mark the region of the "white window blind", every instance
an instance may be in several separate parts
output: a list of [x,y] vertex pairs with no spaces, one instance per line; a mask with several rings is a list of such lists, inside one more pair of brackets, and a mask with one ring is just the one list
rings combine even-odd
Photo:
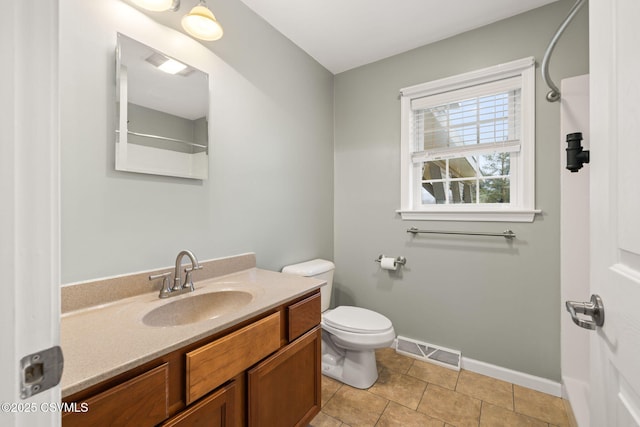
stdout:
[[520,150],[521,128],[521,91],[519,77],[496,81],[479,87],[471,87],[411,100],[412,120],[412,133],[413,137],[411,153],[412,162],[417,163],[433,160],[451,158],[472,153],[476,155],[497,152],[516,152]]

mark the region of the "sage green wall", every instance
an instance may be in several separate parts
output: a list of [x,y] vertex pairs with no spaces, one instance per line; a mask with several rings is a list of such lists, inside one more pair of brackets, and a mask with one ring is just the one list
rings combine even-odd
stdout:
[[[547,103],[544,98],[547,89],[537,72],[536,103],[536,207],[544,211],[531,223],[474,223],[403,221],[394,211],[400,207],[400,107],[398,95],[400,88],[534,55],[539,66],[548,42],[571,6],[573,0],[563,0],[520,15],[368,65],[336,75],[334,83],[335,151],[334,227],[336,275],[334,304],[353,304],[379,311],[391,319],[398,334],[462,351],[463,356],[556,381],[560,381],[560,334],[559,317],[561,313],[559,263],[559,168],[559,103]],[[557,46],[551,62],[551,74],[558,85],[561,78],[588,73],[588,11],[583,9],[577,16]],[[442,230],[501,231],[510,227],[518,236],[511,245],[500,238],[441,236],[412,236],[404,231],[411,226]],[[380,270],[374,259],[381,253],[391,256],[406,255],[407,265],[395,274]]]
[[[402,221],[394,212],[399,206],[399,103],[397,96],[400,88],[532,55],[540,62],[546,45],[573,2],[566,0],[378,62],[333,76],[240,2],[208,1],[225,28],[225,38],[208,45],[217,57],[212,116],[213,125],[209,180],[203,182],[118,172],[113,169],[113,130],[115,123],[114,53],[116,24],[126,20],[120,0],[99,1],[60,0],[62,280],[63,284],[170,265],[180,248],[190,248],[202,259],[254,251],[262,268],[278,269],[286,264],[316,257],[334,259],[337,267],[334,302],[369,307],[387,315],[402,335],[462,350],[464,356],[554,380],[560,380],[559,321],[561,310],[559,287],[559,105],[544,102],[545,87],[538,76],[536,117],[537,149],[536,206],[544,211],[532,224],[420,222]],[[550,65],[553,78],[558,79],[588,72],[587,11],[583,9],[561,39]],[[510,246],[500,239],[453,237],[412,237],[404,231],[410,226],[477,231],[513,229],[519,237]],[[406,256],[409,264],[395,275],[380,270],[374,260],[380,253]],[[164,25],[179,28],[178,14],[149,14]]]
[[[115,50],[116,32],[142,25],[164,33],[173,31],[154,22],[120,0],[60,0],[60,17],[62,284],[172,265],[180,249],[191,249],[201,260],[247,252],[255,252],[259,266],[272,269],[306,258],[333,256],[333,75],[240,2],[210,0],[208,4],[224,27],[225,35],[220,41],[207,44],[213,52],[213,103],[210,118],[212,125],[209,180],[200,181],[114,171],[115,87]],[[183,13],[148,13],[152,20],[166,19],[162,24],[178,28]]]

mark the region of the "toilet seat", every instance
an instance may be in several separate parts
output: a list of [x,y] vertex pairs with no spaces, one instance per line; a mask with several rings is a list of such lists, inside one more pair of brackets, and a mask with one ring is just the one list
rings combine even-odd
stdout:
[[384,316],[374,311],[359,307],[347,306],[340,306],[326,313],[323,316],[323,322],[332,328],[347,332],[366,334],[376,334],[387,331],[392,328],[392,324],[390,320]]

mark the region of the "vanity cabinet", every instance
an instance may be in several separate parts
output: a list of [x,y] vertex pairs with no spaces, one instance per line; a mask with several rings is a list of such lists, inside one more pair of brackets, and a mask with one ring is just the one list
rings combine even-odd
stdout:
[[321,397],[321,369],[320,292],[316,290],[306,295],[294,299],[239,324],[63,399],[65,402],[88,403],[88,412],[64,413],[62,417],[63,427],[116,425],[147,426],[260,426],[271,427],[306,426],[320,410]]

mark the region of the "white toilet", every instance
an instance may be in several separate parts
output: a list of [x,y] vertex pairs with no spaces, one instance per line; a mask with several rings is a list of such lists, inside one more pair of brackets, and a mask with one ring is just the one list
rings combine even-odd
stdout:
[[375,355],[375,349],[389,346],[395,338],[395,334],[391,321],[383,315],[367,309],[349,306],[340,306],[332,310],[328,310],[330,302],[333,282],[334,264],[328,260],[317,259],[284,267],[282,272],[292,274],[326,280],[327,285],[321,288],[322,332],[322,370],[323,374],[356,388],[365,389],[373,385],[378,377]]

